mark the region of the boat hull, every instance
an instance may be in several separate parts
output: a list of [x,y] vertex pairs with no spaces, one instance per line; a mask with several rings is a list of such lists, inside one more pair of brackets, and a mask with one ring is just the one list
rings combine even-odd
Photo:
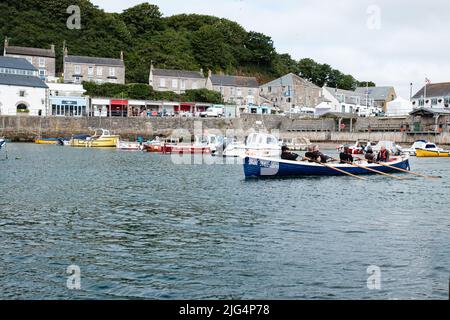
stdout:
[[59,139],[37,139],[34,141],[36,144],[51,145],[56,145],[61,143]]
[[[303,161],[301,162],[277,159],[267,158],[246,157],[244,161],[244,173],[246,178],[252,178],[250,177],[261,178],[288,177],[317,176],[334,176],[345,175],[345,174],[327,167],[320,164]],[[375,174],[375,173],[366,169],[348,164],[332,164],[327,164],[351,174],[358,175]],[[395,161],[387,163],[391,166],[409,171],[409,157],[398,157]],[[376,164],[370,164],[366,167],[386,173],[399,171],[393,168]]]
[[419,157],[448,157],[450,156],[450,152],[448,151],[435,151],[420,149],[416,149],[416,156]]

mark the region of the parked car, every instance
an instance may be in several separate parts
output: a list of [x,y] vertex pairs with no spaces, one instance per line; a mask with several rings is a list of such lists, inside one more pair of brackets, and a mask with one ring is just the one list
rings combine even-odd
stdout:
[[200,117],[223,117],[224,115],[224,109],[225,109],[223,105],[214,105],[210,107],[208,107],[206,111],[200,113]]

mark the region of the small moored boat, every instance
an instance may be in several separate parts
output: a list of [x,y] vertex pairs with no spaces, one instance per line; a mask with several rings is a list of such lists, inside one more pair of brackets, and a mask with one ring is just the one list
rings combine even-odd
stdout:
[[138,151],[142,150],[142,148],[141,143],[137,142],[122,141],[118,141],[116,148],[120,150],[129,151]]
[[[294,161],[271,158],[259,157],[246,157],[244,161],[244,173],[246,178],[256,177],[254,178],[287,177],[318,176],[326,176],[345,175],[342,171],[354,175],[373,174],[375,173],[364,168],[365,167],[370,168],[385,173],[394,172],[398,172],[395,168],[406,170],[410,170],[408,154],[403,156],[393,157],[391,161],[385,164],[389,166],[373,163],[361,162],[359,166],[354,166],[350,164],[341,164],[337,162],[331,162],[324,165],[318,163],[305,161]],[[339,171],[332,168],[334,168],[341,170]]]
[[91,147],[102,148],[102,147],[106,148],[110,147],[111,148],[115,148],[120,140],[120,136],[111,134],[110,130],[100,129],[101,133],[96,131],[92,137],[88,137],[84,139],[79,139],[75,137],[70,140],[69,145],[73,147]]
[[33,141],[37,144],[50,145],[63,145],[63,140],[59,138],[37,138]]
[[2,147],[6,146],[6,139],[2,138],[0,138],[0,149],[1,151]]
[[419,157],[449,157],[450,155],[450,151],[445,151],[433,150],[417,148],[416,151],[416,156]]

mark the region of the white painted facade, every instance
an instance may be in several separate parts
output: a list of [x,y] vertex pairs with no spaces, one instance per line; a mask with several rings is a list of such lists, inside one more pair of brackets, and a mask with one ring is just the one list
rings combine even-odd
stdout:
[[[45,116],[48,114],[47,105],[47,88],[42,88],[15,86],[0,84],[0,115],[14,115]],[[29,111],[18,112],[18,106],[20,110],[27,110]]]

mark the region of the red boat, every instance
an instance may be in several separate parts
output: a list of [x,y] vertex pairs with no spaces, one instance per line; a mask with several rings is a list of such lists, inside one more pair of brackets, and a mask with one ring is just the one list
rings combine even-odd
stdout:
[[197,146],[193,144],[176,144],[178,145],[170,144],[164,144],[161,149],[162,149],[161,153],[170,154],[210,154],[212,150],[208,147],[204,146]]

